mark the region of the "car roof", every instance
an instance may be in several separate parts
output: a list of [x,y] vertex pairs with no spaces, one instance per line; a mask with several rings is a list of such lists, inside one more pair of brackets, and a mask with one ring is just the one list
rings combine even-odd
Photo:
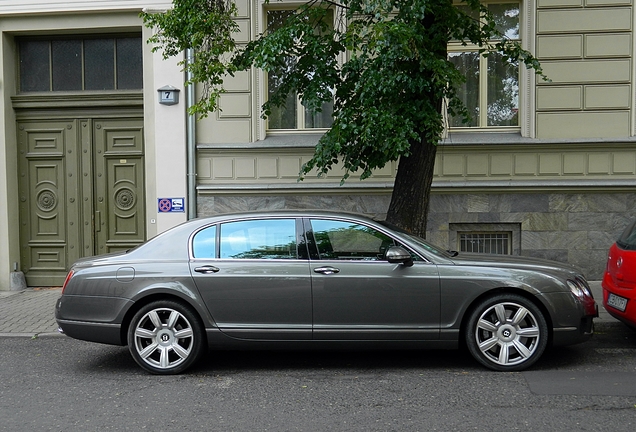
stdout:
[[184,259],[188,248],[174,247],[181,241],[188,239],[193,232],[207,226],[222,222],[243,219],[291,217],[289,218],[309,217],[354,219],[366,223],[377,224],[377,222],[367,216],[350,212],[339,212],[324,210],[286,210],[247,211],[217,214],[212,216],[192,219],[159,234],[129,252],[131,256],[141,256],[146,255],[164,259]]
[[202,225],[219,222],[227,220],[249,218],[292,217],[296,218],[301,217],[317,217],[340,218],[349,218],[358,219],[362,221],[373,222],[377,223],[378,221],[366,215],[358,213],[343,211],[334,211],[318,209],[314,210],[308,209],[299,209],[297,210],[291,209],[260,210],[236,212],[222,213],[205,217],[196,218],[186,222],[187,224]]

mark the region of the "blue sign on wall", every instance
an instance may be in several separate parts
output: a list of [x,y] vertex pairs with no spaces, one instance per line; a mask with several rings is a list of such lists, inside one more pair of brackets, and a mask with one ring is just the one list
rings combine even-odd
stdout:
[[179,212],[185,212],[185,205],[184,207],[185,198],[158,198],[158,213]]

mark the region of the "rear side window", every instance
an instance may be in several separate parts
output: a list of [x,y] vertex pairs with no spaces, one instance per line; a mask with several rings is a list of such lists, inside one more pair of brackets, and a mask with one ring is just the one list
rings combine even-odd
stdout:
[[628,250],[636,250],[636,220],[630,224],[625,230],[618,240],[617,244],[620,248]]
[[193,239],[193,254],[194,258],[216,258],[216,225],[213,225],[198,232]]
[[241,221],[225,223],[220,226],[220,258],[229,259],[298,259],[296,236],[296,219],[272,219],[270,220],[257,220]]

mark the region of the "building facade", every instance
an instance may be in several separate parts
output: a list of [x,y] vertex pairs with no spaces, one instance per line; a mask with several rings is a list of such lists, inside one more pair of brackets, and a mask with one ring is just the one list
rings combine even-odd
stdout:
[[[4,169],[0,181],[0,290],[11,289],[11,273],[22,271],[29,286],[60,286],[71,263],[81,257],[126,249],[187,219],[190,205],[199,217],[227,211],[273,208],[330,208],[383,217],[388,207],[396,166],[393,162],[363,182],[353,176],[341,187],[341,171],[297,182],[298,174],[330,119],[306,113],[298,100],[264,120],[259,109],[276,83],[276,74],[253,69],[228,79],[219,103],[222,110],[192,125],[186,114],[188,92],[176,58],[165,61],[145,43],[152,30],[144,28],[138,12],[166,9],[172,2],[160,0],[119,0],[48,2],[26,0],[0,2],[0,100],[0,164]],[[462,93],[475,121],[465,124],[449,118],[450,132],[439,145],[429,218],[428,240],[453,250],[477,250],[551,258],[579,266],[591,280],[602,277],[608,247],[636,213],[636,126],[634,104],[634,0],[507,0],[488,2],[493,14],[502,16],[502,31],[539,57],[549,81],[542,80],[522,67],[511,67],[476,56],[476,47],[449,44],[449,57],[470,77]],[[302,1],[237,0],[238,43],[250,41]],[[177,104],[162,104],[160,89],[175,88],[180,96]],[[189,189],[194,173],[188,169],[189,142],[195,149],[195,191]]]

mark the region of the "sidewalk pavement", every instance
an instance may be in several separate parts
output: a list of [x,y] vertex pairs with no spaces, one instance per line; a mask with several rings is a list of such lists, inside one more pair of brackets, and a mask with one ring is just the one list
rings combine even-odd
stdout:
[[[55,303],[61,294],[61,288],[32,288],[20,291],[0,291],[0,337],[25,337],[62,336],[57,330],[54,314]],[[602,290],[600,281],[590,281],[589,283],[599,307],[599,318],[594,321],[598,323],[618,322],[606,312],[602,305]]]
[[20,291],[0,291],[0,337],[24,337],[63,336],[57,331],[58,327],[54,315],[55,304],[61,293],[61,286],[51,288],[31,288]]

